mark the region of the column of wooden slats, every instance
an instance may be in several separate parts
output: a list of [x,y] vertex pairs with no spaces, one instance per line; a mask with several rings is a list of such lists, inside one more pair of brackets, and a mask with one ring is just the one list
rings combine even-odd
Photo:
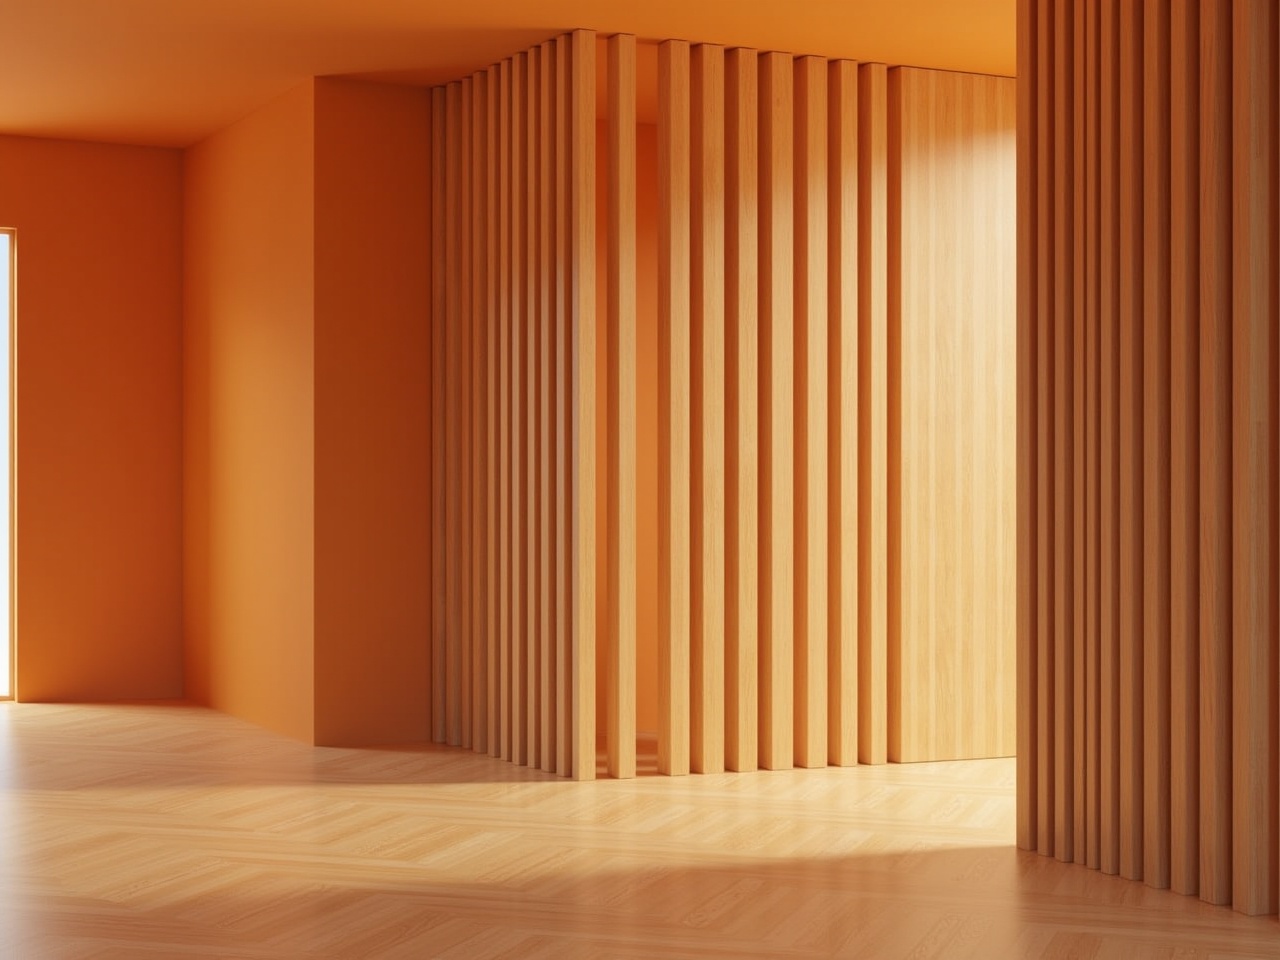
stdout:
[[[1280,623],[1276,601],[1280,559],[1280,480],[1277,476],[1280,376],[1280,223],[1280,14],[1268,0],[1087,0],[1021,0],[1019,7],[1021,166],[1019,209],[1019,845],[1257,914],[1278,911],[1280,851]],[[1063,656],[1062,643],[1084,644],[1084,658]],[[1061,543],[1084,535],[1083,557]]]
[[594,371],[580,360],[594,350],[594,36],[582,31],[552,40],[432,92],[432,434],[433,618],[431,636],[433,738],[565,775],[594,776],[594,726],[581,720],[594,714],[594,622],[581,612],[593,603],[592,553],[594,481],[580,465],[593,462]]

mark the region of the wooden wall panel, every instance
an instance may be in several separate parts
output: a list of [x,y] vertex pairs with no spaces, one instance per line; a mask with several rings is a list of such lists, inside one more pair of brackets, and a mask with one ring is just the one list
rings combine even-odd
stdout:
[[553,491],[552,467],[554,442],[552,405],[553,355],[553,318],[555,291],[554,203],[554,134],[553,130],[555,41],[547,41],[540,46],[538,147],[539,155],[539,306],[538,385],[539,591],[539,669],[538,718],[540,767],[545,773],[556,769],[555,719],[554,572],[553,552],[556,515]]
[[725,398],[725,68],[723,47],[701,43],[691,49],[690,82],[690,245],[692,254],[690,275],[691,457],[691,556],[692,560],[690,662],[691,688],[690,719],[690,769],[696,773],[724,772],[725,716]]
[[758,488],[759,452],[757,268],[758,56],[754,50],[734,49],[726,53],[726,161],[725,328],[727,401],[726,408],[725,663],[726,685],[726,729],[725,762],[729,770],[748,771],[757,769],[758,719],[757,701],[758,665]]
[[[1280,327],[1280,13],[1263,0],[1089,1],[1068,25],[1060,0],[1020,0],[1019,19],[1023,135],[1019,275],[1019,360],[1020,419],[1020,489],[1038,503],[1020,508],[1019,650],[1037,658],[1020,666],[1019,742],[1035,759],[1019,777],[1019,844],[1253,913],[1276,913],[1280,895],[1280,639],[1280,485],[1277,481]],[[1083,327],[1084,361],[1062,334],[1062,246],[1072,240],[1073,322]],[[1059,616],[1043,617],[1043,585],[1060,585],[1084,614],[1084,631],[1059,632]],[[1073,416],[1084,410],[1083,443],[1063,444],[1064,380],[1070,367]],[[1073,578],[1062,578],[1063,550],[1040,546],[1069,531],[1086,541],[1082,559],[1073,550]],[[1085,664],[1056,654],[1065,635],[1085,644]],[[1063,745],[1083,729],[1087,741],[1070,768],[1063,765]],[[1085,833],[1064,850],[1063,817]],[[1087,685],[1064,702],[1068,674]],[[1064,136],[1066,114],[1077,119],[1071,137]],[[1045,417],[1041,404],[1050,398],[1056,417]]]
[[512,264],[511,259],[511,115],[512,61],[506,60],[500,65],[499,166],[499,301],[497,305],[499,318],[499,454],[500,569],[499,576],[500,603],[499,650],[499,719],[498,742],[499,754],[504,761],[512,759],[511,736],[511,673],[513,628],[512,535],[511,490],[511,407],[510,401]]
[[472,544],[469,603],[471,628],[467,638],[470,655],[470,702],[468,743],[476,752],[487,752],[486,602],[487,598],[487,413],[484,401],[486,365],[487,230],[488,225],[486,130],[487,92],[487,72],[482,71],[472,76],[471,123],[471,282],[469,393],[470,412],[469,429],[471,480],[470,540]]
[[613,618],[603,635],[608,638],[608,773],[617,778],[636,776],[637,499],[636,488],[637,421],[636,204],[636,45],[634,36],[620,35],[611,38],[608,47],[608,235],[607,252],[608,312],[604,328],[607,339],[608,442],[607,541],[609,552],[607,606]]
[[793,229],[794,178],[793,133],[794,112],[792,59],[783,53],[762,53],[759,62],[759,316],[760,418],[759,559],[761,570],[759,597],[759,764],[766,769],[787,769],[793,765],[793,679],[795,499],[794,483],[795,366]]
[[828,68],[828,260],[826,277],[828,290],[828,545],[827,760],[834,765],[856,765],[858,749],[857,631],[858,627],[858,326],[858,96],[856,63],[835,60]]
[[858,67],[859,210],[858,215],[858,386],[859,555],[858,566],[858,758],[860,763],[885,763],[888,747],[887,643],[889,594],[887,561],[889,547],[888,486],[888,380],[887,265],[888,129],[888,73],[884,65],[874,64]]
[[488,67],[486,123],[486,272],[487,276],[485,314],[486,340],[484,392],[484,407],[486,415],[486,492],[485,497],[487,532],[486,563],[486,722],[487,726],[485,746],[490,756],[497,756],[500,750],[499,733],[499,637],[501,618],[500,572],[501,566],[500,499],[501,448],[499,444],[499,301],[502,288],[498,270],[501,259],[499,226],[501,217],[499,208],[501,159],[499,155],[501,78],[500,66]]
[[[1016,469],[1015,292],[1011,270],[1015,224],[1014,84],[1007,80],[902,68],[890,71],[889,366],[898,401],[890,404],[890,458],[901,466],[889,472],[900,507],[889,536],[900,539],[899,617],[890,623],[890,753],[890,760],[952,759],[1012,755],[1015,750],[1015,541]],[[1069,589],[1055,591],[1056,650],[1070,649]],[[1059,421],[1069,420],[1069,379],[1060,376],[1056,405]],[[1071,327],[1069,301],[1060,305],[1059,346]],[[1072,762],[1071,750],[1055,749],[1055,756]],[[1071,658],[1058,655],[1057,667],[1071,666]],[[1071,280],[1060,259],[1055,272]],[[1066,554],[1054,568],[1069,571]],[[1055,435],[1069,439],[1070,431],[1060,426]]]
[[575,280],[572,267],[573,235],[570,229],[573,179],[571,171],[574,158],[571,123],[572,107],[571,37],[564,35],[556,38],[555,81],[556,196],[555,229],[557,248],[557,307],[555,321],[555,450],[557,521],[556,538],[556,679],[557,731],[556,772],[561,776],[571,775],[575,742],[573,730],[574,690],[573,624],[575,595],[573,573],[574,506],[571,500],[574,464],[571,366],[573,362],[572,291]]
[[541,612],[541,568],[540,430],[540,414],[541,274],[541,186],[540,151],[538,143],[542,48],[534,47],[528,51],[524,134],[526,173],[526,271],[524,344],[525,348],[522,416],[525,435],[523,512],[525,517],[526,616],[527,632],[525,678],[525,760],[530,767],[540,768],[540,717],[542,621]]
[[471,642],[473,634],[472,611],[472,562],[474,539],[471,527],[472,478],[471,447],[471,339],[473,328],[472,304],[474,295],[473,280],[472,237],[475,225],[471,191],[474,167],[472,133],[472,79],[464,78],[461,82],[458,150],[460,161],[457,186],[459,214],[458,249],[459,268],[458,277],[459,297],[458,312],[453,319],[458,332],[456,387],[457,391],[458,441],[456,446],[458,481],[457,517],[458,533],[457,576],[458,610],[458,688],[456,700],[458,731],[456,745],[471,748]]
[[[447,681],[445,669],[445,647],[447,604],[446,581],[446,550],[445,467],[446,461],[445,372],[446,283],[434,282],[432,286],[432,499],[432,634],[431,638],[432,686],[432,740],[444,743]],[[446,276],[445,254],[447,242],[446,223],[446,92],[444,87],[435,87],[431,93],[432,151],[432,208],[435,215],[432,222],[432,270],[435,277]]]
[[660,772],[675,775],[690,772],[690,709],[691,553],[689,537],[691,526],[691,477],[690,235],[690,50],[684,41],[666,41],[659,47],[659,112],[658,135],[659,189],[659,494],[660,622],[664,629],[659,641],[659,703],[658,764]]
[[795,428],[795,497],[794,760],[801,767],[827,765],[828,580],[828,416],[828,170],[827,62],[815,56],[795,60],[794,170],[795,174],[794,223]]
[[[460,348],[460,318],[462,283],[448,284],[446,291],[444,397],[445,425],[445,548],[447,559],[445,566],[446,596],[445,647],[446,702],[445,719],[445,741],[454,747],[460,743],[461,712],[460,708],[462,605],[460,574],[461,537],[460,494]],[[461,128],[461,83],[455,82],[446,86],[446,175],[445,220],[446,242],[444,268],[448,276],[459,278],[462,217],[460,208]]]
[[526,507],[526,471],[527,439],[525,403],[526,358],[529,326],[527,290],[529,275],[527,215],[528,167],[526,130],[527,116],[528,52],[513,57],[511,111],[511,162],[512,172],[511,221],[511,351],[510,376],[511,504],[512,532],[510,561],[512,568],[512,627],[510,672],[511,759],[522,766],[527,762],[526,707],[529,640],[531,636],[526,542],[529,518]]

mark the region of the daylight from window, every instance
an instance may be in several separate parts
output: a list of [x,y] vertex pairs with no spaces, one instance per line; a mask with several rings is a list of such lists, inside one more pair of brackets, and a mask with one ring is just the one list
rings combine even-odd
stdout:
[[9,442],[10,422],[8,407],[10,372],[11,289],[12,267],[11,234],[0,232],[0,328],[0,397],[4,397],[4,414],[0,419],[0,486],[4,493],[4,505],[0,512],[0,699],[12,696],[12,651],[10,635],[10,495],[10,446]]

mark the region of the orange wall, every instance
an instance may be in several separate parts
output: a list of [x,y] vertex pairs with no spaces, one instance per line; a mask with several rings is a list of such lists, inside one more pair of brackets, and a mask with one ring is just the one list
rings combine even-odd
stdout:
[[320,744],[350,744],[429,740],[430,452],[429,306],[429,92],[422,89],[338,80],[318,80],[315,87],[316,206],[315,211],[315,739]]
[[179,696],[182,692],[181,487],[181,154],[170,150],[0,137],[0,224],[18,230],[17,461],[17,695],[24,700],[123,699]]
[[193,148],[186,153],[185,486],[186,694],[191,698],[307,742],[313,737],[314,537],[314,212],[313,85],[310,81]]

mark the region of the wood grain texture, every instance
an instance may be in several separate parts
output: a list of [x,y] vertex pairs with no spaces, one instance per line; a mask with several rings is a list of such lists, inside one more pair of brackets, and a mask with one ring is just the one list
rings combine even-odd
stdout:
[[542,642],[541,584],[543,571],[541,564],[540,415],[540,378],[542,261],[541,240],[541,179],[539,138],[542,47],[535,46],[528,50],[525,111],[526,215],[525,362],[524,393],[521,405],[525,436],[523,513],[525,517],[526,616],[527,634],[525,657],[525,761],[530,767],[541,768],[541,652]]
[[[461,494],[460,376],[461,326],[461,282],[447,284],[445,311],[445,453],[444,470],[445,492],[445,578],[446,600],[445,640],[445,742],[457,746],[461,739],[461,702],[462,594],[461,573],[462,535],[460,500]],[[445,229],[446,243],[444,266],[447,277],[460,278],[460,257],[462,222],[460,204],[462,155],[461,116],[461,83],[455,82],[445,87],[446,123]]]
[[512,452],[511,387],[512,302],[511,217],[512,179],[511,150],[511,113],[513,62],[508,59],[500,63],[499,124],[499,299],[498,310],[499,344],[499,434],[499,592],[499,706],[498,755],[506,761],[512,758],[511,719],[511,680],[514,598],[513,568],[511,564],[513,536],[512,497]]
[[766,769],[789,769],[793,762],[794,521],[795,517],[794,432],[795,367],[793,231],[794,176],[793,135],[794,111],[792,58],[781,53],[765,52],[759,58],[759,225],[760,447],[761,461],[760,506],[759,764]]
[[512,58],[511,129],[511,160],[512,182],[511,207],[511,354],[509,395],[511,479],[510,494],[511,538],[509,562],[512,568],[512,600],[510,686],[511,761],[521,765],[528,763],[527,736],[528,651],[531,634],[527,540],[529,527],[526,490],[527,437],[525,407],[529,318],[527,293],[529,280],[528,222],[527,89],[529,74],[529,54],[523,51]]
[[456,745],[471,748],[472,667],[471,649],[474,632],[472,616],[472,567],[475,539],[471,526],[472,516],[473,465],[471,461],[472,419],[471,409],[473,308],[474,298],[474,266],[472,240],[475,226],[472,185],[475,170],[472,136],[472,78],[461,80],[459,136],[460,167],[458,184],[459,226],[459,271],[457,277],[459,292],[457,367],[458,446],[457,450],[459,547],[455,562],[458,568],[459,620],[459,655],[457,705],[459,730]]
[[858,321],[858,108],[857,65],[850,61],[832,61],[828,68],[828,260],[826,277],[828,288],[828,516],[830,528],[828,540],[827,721],[827,761],[840,767],[858,763],[858,677],[857,673],[858,587]]
[[557,287],[559,292],[555,325],[555,435],[557,526],[556,531],[556,677],[557,733],[556,772],[561,776],[571,775],[576,741],[573,726],[573,696],[575,592],[573,570],[574,504],[572,500],[574,469],[572,378],[573,350],[573,237],[571,214],[573,198],[572,81],[572,40],[568,34],[556,37],[556,92],[555,115],[556,137],[556,189]]
[[690,766],[690,653],[692,560],[689,539],[691,519],[690,486],[691,465],[690,248],[690,50],[684,41],[667,41],[659,46],[659,121],[658,125],[659,235],[659,505],[660,622],[664,628],[659,640],[658,764],[660,772],[671,775],[687,774]]
[[1143,765],[1144,801],[1143,820],[1144,882],[1164,888],[1170,883],[1170,560],[1170,329],[1170,222],[1169,11],[1167,3],[1146,3],[1143,13],[1143,306],[1143,457]]
[[693,46],[690,59],[690,323],[691,513],[690,680],[690,770],[702,773],[723,773],[725,733],[725,397],[725,78],[724,49],[711,43]]
[[553,229],[555,221],[554,163],[555,41],[545,41],[540,47],[538,148],[539,152],[539,242],[540,264],[538,373],[539,601],[539,757],[541,769],[550,773],[556,769],[556,732],[555,575],[554,558],[556,508],[552,471],[554,456],[553,416],[555,275],[556,246]]
[[485,378],[483,382],[487,432],[486,449],[487,472],[486,481],[487,546],[486,551],[486,680],[487,752],[492,758],[500,752],[500,627],[502,620],[500,582],[501,560],[500,501],[502,454],[499,438],[500,396],[500,350],[499,329],[502,288],[499,268],[502,258],[500,247],[500,182],[503,172],[499,151],[500,133],[501,68],[496,64],[488,67],[486,125],[487,176],[486,181],[486,264],[487,278]]
[[1200,174],[1199,323],[1200,381],[1198,394],[1200,423],[1199,693],[1201,702],[1199,803],[1200,811],[1199,884],[1201,898],[1211,903],[1230,903],[1232,885],[1232,734],[1230,712],[1222,706],[1230,702],[1232,681],[1231,398],[1232,251],[1229,241],[1232,232],[1231,5],[1227,0],[1202,0],[1200,11]]
[[1072,711],[1072,857],[1075,863],[1086,863],[1088,838],[1086,826],[1088,778],[1086,751],[1086,711],[1088,645],[1086,641],[1086,579],[1085,568],[1087,495],[1086,478],[1085,365],[1086,361],[1085,212],[1087,189],[1079,188],[1086,176],[1085,91],[1085,3],[1072,5],[1072,66],[1071,105],[1073,154],[1072,161],[1077,188],[1070,192],[1071,222],[1071,335],[1072,339],[1071,398],[1071,468],[1073,496],[1068,504],[1072,526],[1071,572],[1073,586],[1067,599],[1071,606]]
[[759,436],[757,275],[758,271],[758,79],[756,51],[735,48],[726,52],[726,160],[725,327],[727,396],[726,413],[726,567],[725,580],[726,768],[736,771],[754,771],[758,765],[758,636]]
[[1170,132],[1170,292],[1169,296],[1170,506],[1169,555],[1170,773],[1170,885],[1177,893],[1196,894],[1199,890],[1199,811],[1200,661],[1199,650],[1200,584],[1199,385],[1199,181],[1200,75],[1198,5],[1190,0],[1176,0],[1170,8]]
[[1278,886],[1277,741],[1277,503],[1276,442],[1277,332],[1277,201],[1279,197],[1277,159],[1277,12],[1273,3],[1247,0],[1233,4],[1232,57],[1233,176],[1232,341],[1232,650],[1233,907],[1247,915],[1275,912]]
[[615,778],[635,777],[636,722],[637,515],[636,474],[637,437],[636,186],[636,46],[634,36],[616,35],[608,41],[608,235],[607,252],[608,314],[606,320],[609,429],[608,522],[609,576],[607,606],[614,619],[607,633],[611,642],[608,663],[608,773]]
[[888,743],[887,653],[888,586],[885,566],[888,553],[887,277],[888,108],[886,67],[871,63],[858,67],[858,147],[859,151],[858,270],[858,430],[859,520],[858,601],[858,762],[874,764],[886,762]]
[[[899,459],[900,620],[890,631],[890,716],[890,760],[907,761],[1007,756],[1015,752],[1016,443],[1015,210],[1015,85],[1007,80],[898,67],[890,79],[890,266],[889,323],[899,362],[890,361],[891,378],[897,376],[897,416],[890,416],[890,449]],[[1070,673],[1070,660],[1057,660],[1055,674]],[[1057,328],[1071,330],[1067,314]]]
[[828,706],[828,481],[828,258],[828,147],[827,60],[816,57],[800,57],[794,61],[794,163],[795,185],[794,208],[795,444],[795,495],[794,760],[799,767],[825,766],[827,762]]
[[595,36],[592,31],[576,30],[572,33],[572,56],[569,83],[571,90],[571,248],[572,345],[573,489],[570,499],[573,512],[573,594],[573,744],[572,777],[584,781],[595,778],[596,714],[595,695],[596,632],[595,523],[596,510],[595,467],[597,453],[595,417],[596,383],[594,359],[596,354],[595,167]]
[[[445,738],[445,706],[447,683],[445,668],[445,648],[447,601],[445,568],[447,563],[446,554],[445,466],[446,462],[445,356],[446,296],[447,284],[436,281],[432,286],[432,495],[432,612],[431,659],[432,687],[431,708],[433,741],[443,742]],[[432,88],[431,99],[432,148],[432,271],[435,278],[446,276],[445,257],[447,243],[446,222],[446,108],[445,87]]]
[[487,411],[485,396],[487,352],[486,330],[488,285],[487,241],[488,219],[487,194],[487,71],[480,71],[472,76],[471,121],[471,283],[472,293],[470,323],[471,334],[470,393],[471,532],[472,550],[470,605],[471,632],[469,642],[471,664],[469,744],[477,752],[487,752],[487,558],[488,538],[487,515]]

